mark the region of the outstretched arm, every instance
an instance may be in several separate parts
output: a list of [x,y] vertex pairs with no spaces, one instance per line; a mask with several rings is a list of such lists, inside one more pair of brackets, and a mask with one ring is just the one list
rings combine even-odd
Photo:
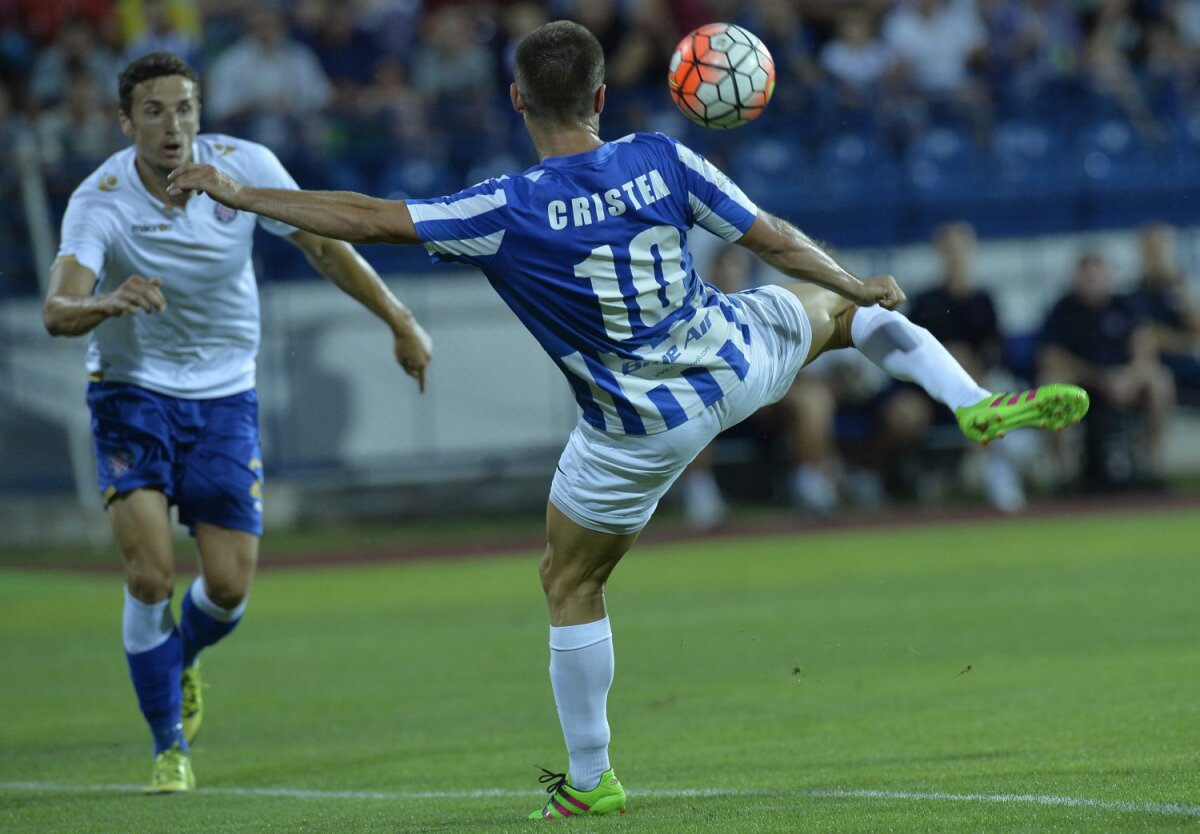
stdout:
[[800,230],[786,221],[761,210],[752,225],[737,242],[753,252],[766,263],[791,277],[823,287],[861,306],[879,304],[887,309],[895,309],[905,302],[906,297],[892,276],[879,276],[861,281],[841,267],[832,257]]
[[190,191],[207,193],[212,199],[233,208],[272,218],[323,237],[358,243],[416,244],[421,242],[404,201],[379,199],[352,192],[255,188],[239,182],[212,165],[188,163],[170,172],[168,193],[175,197]]
[[394,352],[397,360],[408,374],[417,380],[422,394],[425,389],[425,370],[431,358],[432,340],[413,315],[391,292],[368,262],[347,243],[327,238],[305,231],[299,231],[289,236],[288,240],[304,251],[310,262],[318,272],[345,293],[358,301],[388,325],[394,336]]

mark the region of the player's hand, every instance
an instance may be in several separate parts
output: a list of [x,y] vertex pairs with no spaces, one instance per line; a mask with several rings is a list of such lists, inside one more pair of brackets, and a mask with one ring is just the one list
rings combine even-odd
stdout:
[[892,275],[883,275],[862,280],[862,290],[859,297],[855,301],[860,307],[867,307],[877,304],[889,310],[893,310],[904,304],[907,297]]
[[417,380],[421,394],[425,392],[425,370],[432,357],[432,338],[414,318],[409,318],[405,324],[394,329],[394,350],[397,361],[408,375]]
[[236,204],[238,194],[242,191],[243,185],[212,165],[193,163],[185,163],[169,173],[167,191],[170,196],[181,196],[190,191],[206,194],[215,201],[234,208],[241,208]]
[[147,279],[137,275],[131,275],[119,288],[108,294],[106,307],[110,315],[117,316],[131,315],[143,310],[148,313],[155,313],[166,309],[167,303],[161,290],[162,278]]

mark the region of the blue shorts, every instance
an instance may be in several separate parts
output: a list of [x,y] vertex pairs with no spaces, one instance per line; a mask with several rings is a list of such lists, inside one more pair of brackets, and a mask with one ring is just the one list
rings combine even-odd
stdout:
[[106,504],[116,496],[140,488],[160,489],[178,509],[179,521],[194,532],[194,525],[200,522],[261,535],[263,474],[258,429],[258,404],[255,390],[215,399],[188,400],[160,394],[132,384],[95,381],[88,386],[87,400],[91,412],[99,485]]

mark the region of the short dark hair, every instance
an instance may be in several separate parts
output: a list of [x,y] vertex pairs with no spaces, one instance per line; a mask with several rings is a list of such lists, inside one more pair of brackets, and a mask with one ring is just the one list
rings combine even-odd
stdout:
[[589,118],[594,114],[593,105],[594,97],[604,79],[604,54],[600,43],[588,29],[572,21],[556,21],[540,26],[520,42],[515,54],[515,83],[530,116],[562,123]]
[[151,53],[136,59],[126,66],[119,76],[119,109],[128,116],[132,107],[133,90],[139,83],[161,77],[178,75],[190,80],[198,85],[199,78],[183,59],[170,52],[161,51]]

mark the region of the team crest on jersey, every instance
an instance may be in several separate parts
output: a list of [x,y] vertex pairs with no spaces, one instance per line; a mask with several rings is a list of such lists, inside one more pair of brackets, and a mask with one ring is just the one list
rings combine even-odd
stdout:
[[229,224],[235,220],[238,212],[234,209],[216,202],[214,209],[214,214],[217,220],[224,224]]
[[236,146],[224,144],[225,143],[215,143],[213,147],[221,157],[227,156],[236,150]]
[[110,455],[107,460],[109,473],[113,477],[119,477],[129,471],[134,462],[134,457],[132,452],[128,450],[121,450]]
[[117,190],[118,186],[118,178],[112,174],[100,180],[97,186],[100,191],[108,193]]

